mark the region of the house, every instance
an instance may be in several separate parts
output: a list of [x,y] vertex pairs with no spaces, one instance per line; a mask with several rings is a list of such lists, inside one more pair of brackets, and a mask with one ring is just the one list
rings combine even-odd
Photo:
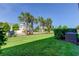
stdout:
[[16,34],[19,35],[26,35],[26,30],[27,32],[26,25],[25,23],[21,23],[19,27],[19,30],[16,31]]

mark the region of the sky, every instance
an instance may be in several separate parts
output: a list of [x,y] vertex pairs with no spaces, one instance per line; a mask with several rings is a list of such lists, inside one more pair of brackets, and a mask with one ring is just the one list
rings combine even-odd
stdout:
[[14,3],[16,4],[13,3],[11,4],[9,3],[10,4],[6,3],[2,4],[4,3],[1,4],[0,2],[0,22],[16,23],[20,23],[19,22],[18,16],[19,16],[21,12],[29,12],[30,13],[35,17],[43,16],[45,19],[50,17],[51,18],[53,22],[52,25],[56,26],[54,27],[61,25],[67,25],[67,26],[72,28],[77,26],[78,24],[79,26],[79,11],[78,4],[76,3],[68,3],[70,4],[66,3],[62,3],[64,4],[60,3],[59,4],[57,3],[48,3],[50,4],[46,3],[22,3],[18,4],[20,3]]

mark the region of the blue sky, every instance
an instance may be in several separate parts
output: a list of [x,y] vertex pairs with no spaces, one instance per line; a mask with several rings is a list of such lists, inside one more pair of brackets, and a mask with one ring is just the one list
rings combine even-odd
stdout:
[[63,25],[67,25],[69,27],[77,27],[75,26],[79,25],[79,13],[78,4],[73,3],[75,4],[65,4],[67,3],[63,4],[65,3],[61,4],[62,3],[58,4],[52,4],[54,3],[50,4],[44,4],[46,3],[40,4],[42,3],[38,4],[39,3],[35,4],[28,3],[27,5],[27,3],[23,4],[19,4],[15,3],[17,4],[0,4],[0,21],[3,22],[15,23],[19,23],[19,21],[18,17],[22,11],[30,12],[33,16],[37,17],[40,16],[44,16],[42,17],[46,18],[50,17],[52,19],[53,23],[51,23],[55,26]]

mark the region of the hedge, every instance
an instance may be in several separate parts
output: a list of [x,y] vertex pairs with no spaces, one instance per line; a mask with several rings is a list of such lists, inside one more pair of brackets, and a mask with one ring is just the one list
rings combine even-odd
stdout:
[[72,28],[64,29],[63,28],[61,29],[55,28],[54,31],[55,38],[60,39],[65,39],[65,33],[68,32],[77,32],[76,29]]

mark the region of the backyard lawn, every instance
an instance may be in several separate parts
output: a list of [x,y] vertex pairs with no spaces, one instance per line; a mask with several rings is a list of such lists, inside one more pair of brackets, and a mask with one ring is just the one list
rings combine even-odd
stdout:
[[64,55],[79,55],[79,46],[72,43],[67,42],[60,40],[55,39],[52,34],[42,34],[40,35],[36,35],[22,36],[15,37],[9,38],[6,45],[2,47],[2,53],[0,55],[4,55],[8,56],[12,55],[10,56],[25,56],[23,55],[30,56],[50,56],[59,55],[57,56]]
[[31,42],[44,39],[50,37],[54,36],[52,35],[54,34],[41,34],[43,35],[39,34],[41,35],[32,35],[24,36],[20,36],[8,38],[7,43],[6,41],[7,45],[2,46],[2,50],[4,48],[13,47],[11,46],[21,45],[22,44]]

